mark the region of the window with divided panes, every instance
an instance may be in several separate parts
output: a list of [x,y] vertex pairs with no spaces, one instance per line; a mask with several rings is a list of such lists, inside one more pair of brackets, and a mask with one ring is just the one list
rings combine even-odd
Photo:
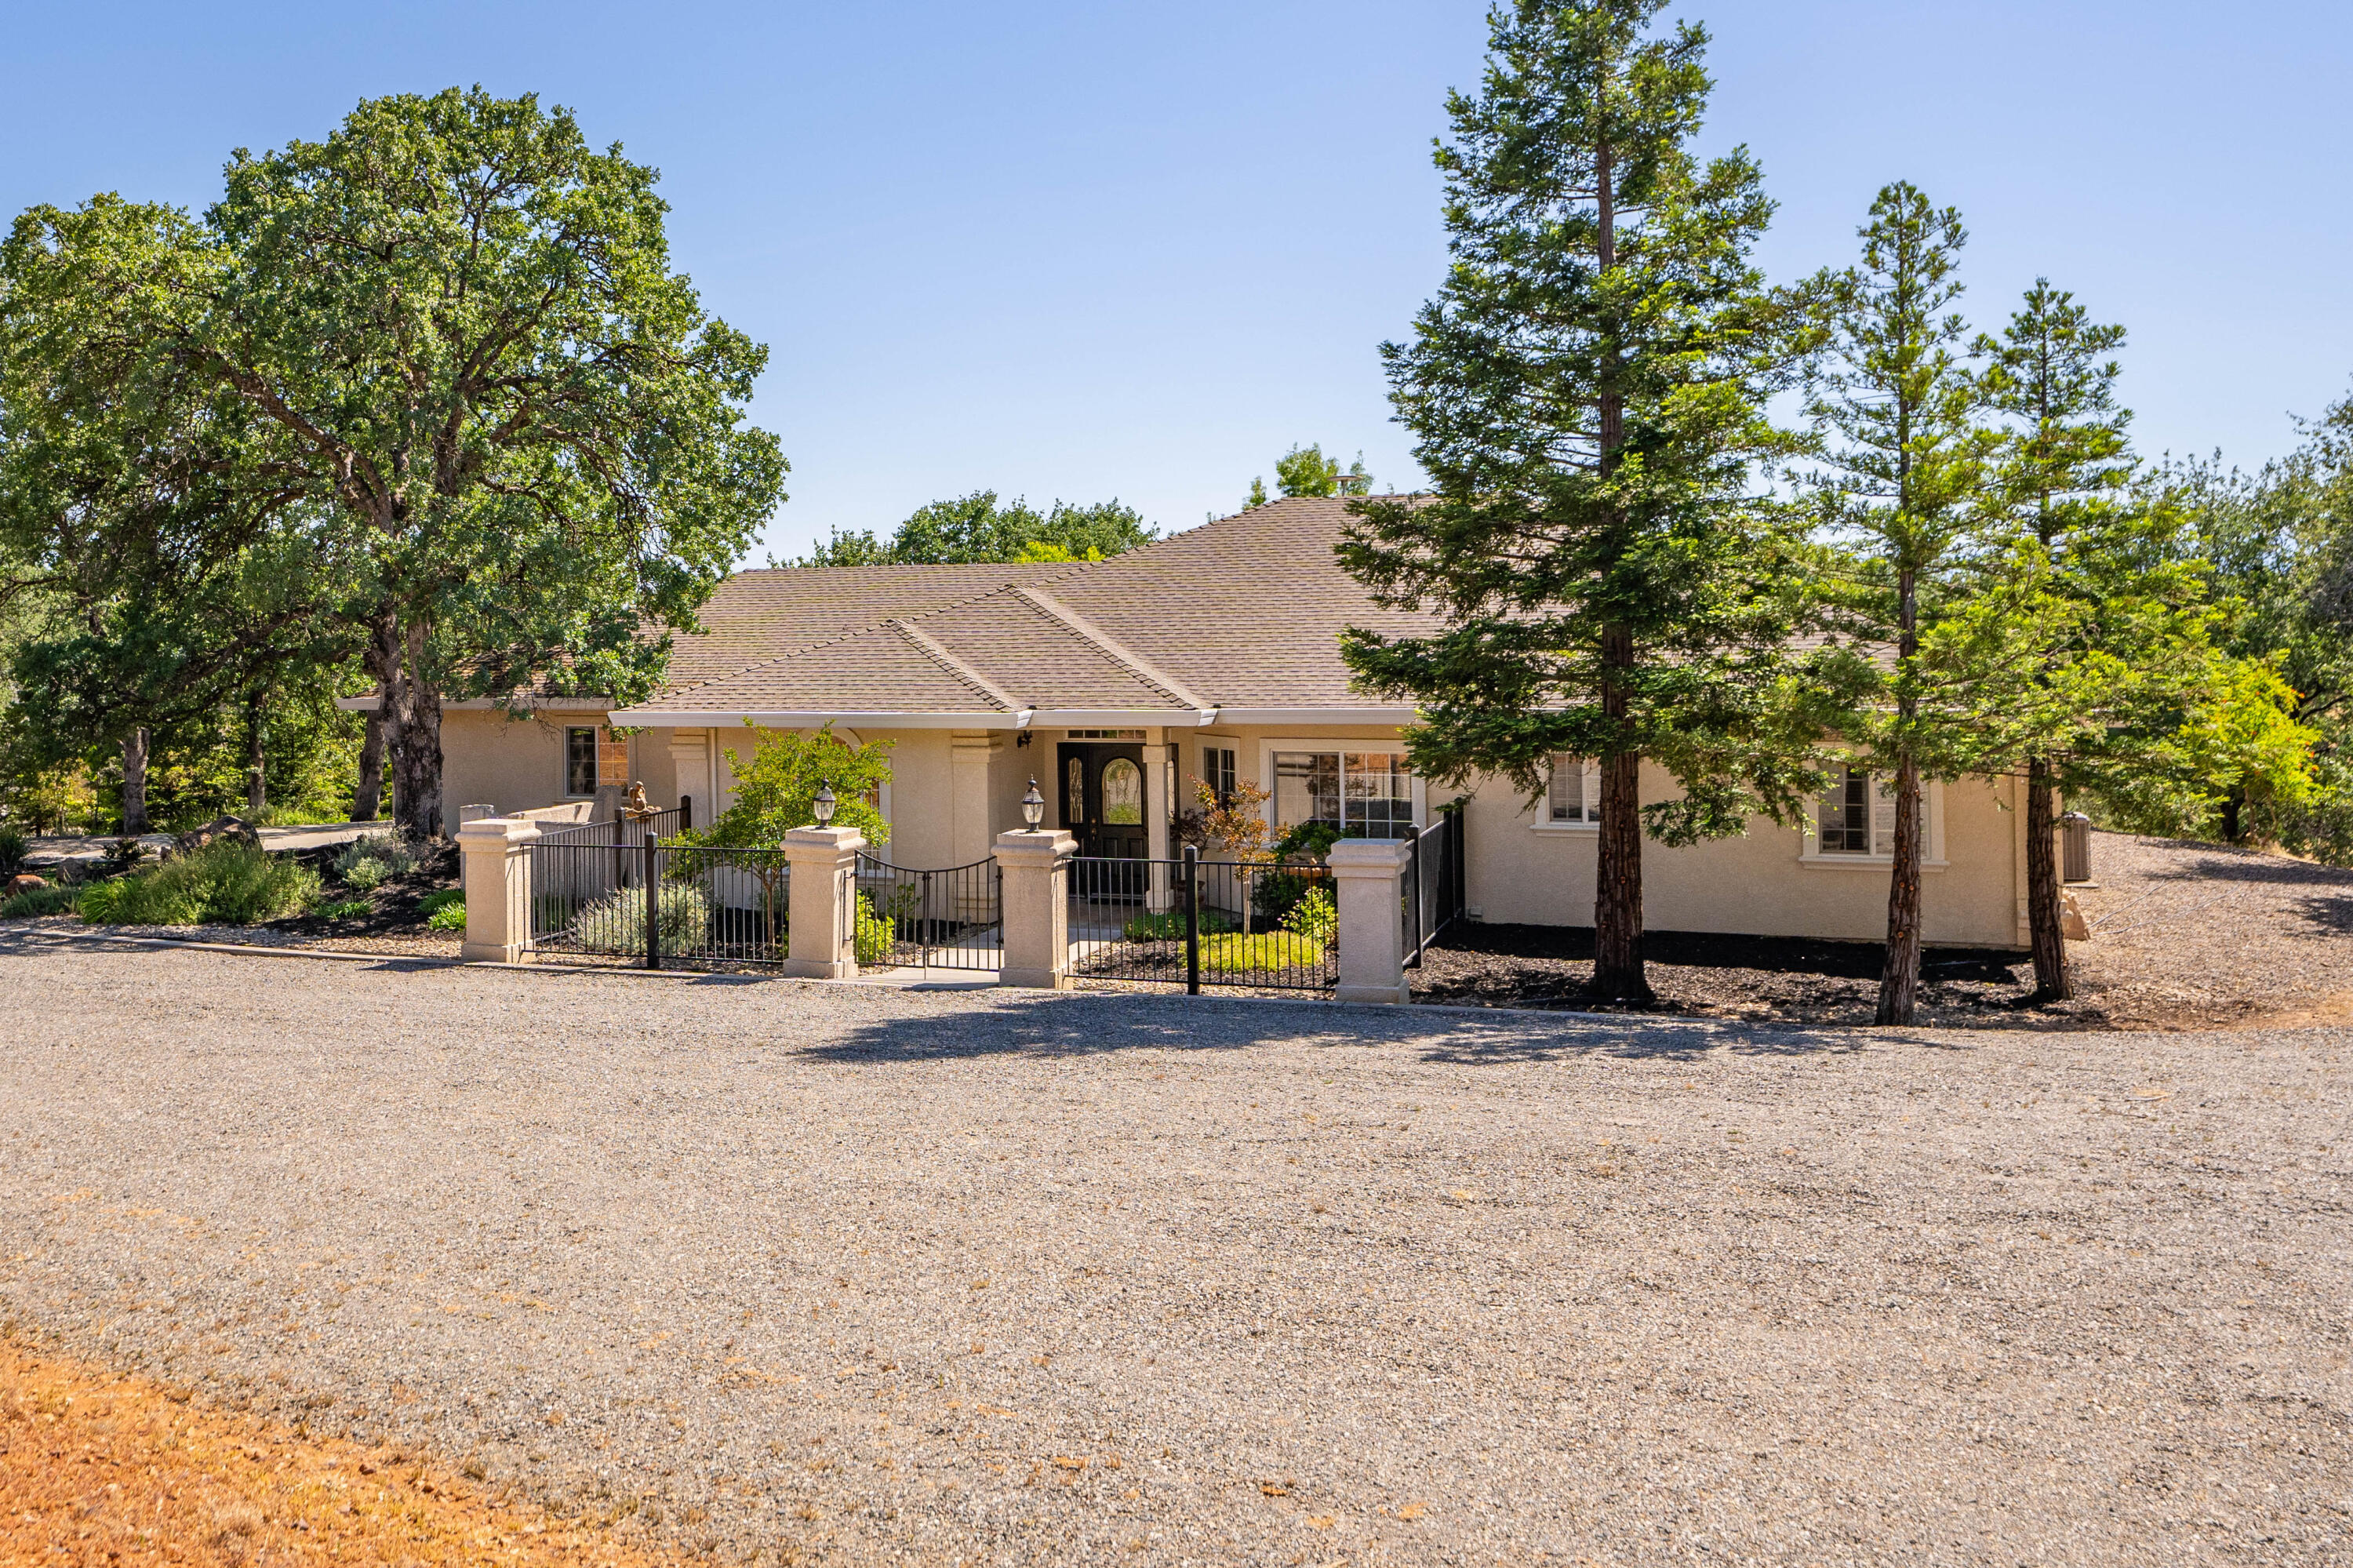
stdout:
[[1894,839],[1895,800],[1891,779],[1852,768],[1820,800],[1817,821],[1818,851],[1823,854],[1892,856]]
[[1546,819],[1552,823],[1564,825],[1598,823],[1600,819],[1599,768],[1594,760],[1554,754],[1546,800]]

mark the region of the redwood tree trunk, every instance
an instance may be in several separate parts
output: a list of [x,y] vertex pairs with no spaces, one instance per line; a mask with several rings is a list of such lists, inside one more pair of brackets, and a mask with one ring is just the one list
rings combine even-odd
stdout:
[[[1909,1025],[1914,1020],[1923,944],[1921,928],[1922,786],[1913,746],[1918,714],[1918,698],[1906,689],[1897,700],[1897,752],[1895,815],[1885,949],[1876,1023]],[[1898,667],[1901,676],[1909,676],[1918,650],[1916,575],[1908,566],[1898,573]]]
[[2031,942],[2036,985],[2033,1000],[2039,1002],[2069,1000],[2073,993],[2065,957],[2062,914],[2060,870],[2056,850],[2055,790],[2049,763],[2039,757],[2030,763],[2027,783],[2027,893]]
[[[1646,1002],[1652,1000],[1642,955],[1641,846],[1638,753],[1620,744],[1607,749],[1599,758],[1600,809],[1595,895],[1595,961],[1589,990],[1599,999]],[[1631,632],[1612,624],[1601,629],[1599,696],[1604,715],[1621,729],[1628,715],[1628,684],[1636,660]],[[1615,383],[1619,351],[1613,338],[1602,366],[1599,399],[1599,469],[1605,480],[1618,470],[1625,440],[1623,398]],[[1614,266],[1614,179],[1612,149],[1606,141],[1597,148],[1597,261],[1604,272]]]
[[1922,787],[1917,765],[1907,757],[1901,761],[1896,771],[1896,805],[1886,948],[1876,1020],[1881,1024],[1911,1024],[1914,1019],[1923,945],[1921,926]]
[[443,836],[442,753],[439,735],[440,694],[427,673],[425,656],[430,631],[421,620],[411,620],[402,627],[387,716],[395,783],[395,821],[401,834],[422,839]]
[[[1599,999],[1637,1001],[1651,1001],[1642,952],[1641,831],[1640,813],[1639,753],[1618,749],[1599,758],[1600,816],[1598,835],[1595,901],[1595,959],[1590,991]],[[1603,707],[1609,717],[1621,720],[1627,708],[1622,686],[1607,673],[1631,665],[1631,639],[1622,630],[1611,629],[1604,633]]]
[[145,726],[137,726],[121,742],[123,775],[122,794],[123,833],[129,837],[149,832],[147,803],[147,769],[150,746],[149,732]]

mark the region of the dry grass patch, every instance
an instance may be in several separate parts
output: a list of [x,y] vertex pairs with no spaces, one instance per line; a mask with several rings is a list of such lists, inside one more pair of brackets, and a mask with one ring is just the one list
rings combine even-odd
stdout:
[[517,1568],[553,1565],[644,1568],[677,1563],[526,1505],[507,1505],[439,1468],[380,1449],[304,1436],[269,1421],[202,1407],[181,1393],[140,1377],[115,1376],[0,1339],[0,1562],[112,1565],[192,1564],[240,1568],[318,1563]]

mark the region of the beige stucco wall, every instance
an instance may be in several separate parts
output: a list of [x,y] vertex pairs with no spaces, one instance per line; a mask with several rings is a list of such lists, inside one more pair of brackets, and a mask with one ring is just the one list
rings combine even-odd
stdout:
[[[1746,836],[1676,849],[1646,840],[1642,858],[1644,921],[1652,929],[1879,940],[1884,937],[1889,878],[1886,862],[1852,859],[1805,860],[1810,839],[1757,818]],[[1923,931],[1930,943],[2000,948],[2017,947],[2021,856],[2008,780],[1970,779],[1931,788],[1928,865],[1923,875]],[[1597,837],[1593,830],[1540,825],[1538,817],[1506,783],[1493,781],[1475,793],[1467,808],[1468,901],[1484,921],[1590,926]],[[1644,768],[1644,799],[1672,798],[1673,781],[1658,769]]]
[[[1757,820],[1746,836],[1678,850],[1646,841],[1643,856],[1645,921],[1649,928],[1876,940],[1884,935],[1887,874],[1884,863],[1808,863],[1806,835]],[[1023,747],[1014,732],[838,730],[844,739],[892,742],[889,859],[913,868],[960,864],[971,847],[959,842],[1020,827],[1019,800],[1032,777],[1059,803],[1052,758],[1066,732],[1038,730]],[[2010,781],[1974,779],[1932,788],[1928,871],[1924,875],[1925,935],[1933,944],[2020,947],[2024,853]],[[1469,904],[1485,921],[1583,927],[1591,925],[1595,840],[1592,831],[1546,825],[1507,783],[1493,779],[1471,792],[1467,821]],[[565,715],[516,720],[497,713],[461,711],[444,715],[450,822],[460,804],[483,802],[512,811],[562,799]],[[1204,746],[1231,747],[1240,779],[1268,788],[1271,753],[1294,744],[1332,750],[1398,748],[1397,730],[1382,726],[1224,726],[1147,730],[1146,757],[1164,745],[1175,747],[1176,805],[1189,806]],[[754,734],[740,725],[699,731],[643,730],[630,739],[631,771],[661,805],[692,793],[698,826],[732,800],[732,778],[721,748],[749,752]],[[958,746],[965,747],[966,781],[985,780],[983,809],[965,808],[960,835],[955,799]],[[1674,785],[1659,768],[1643,769],[1644,800],[1668,799]],[[683,737],[693,777],[681,777],[673,762]],[[1429,821],[1430,790],[1417,789],[1417,820]]]
[[602,723],[601,713],[552,713],[543,715],[512,714],[496,709],[448,709],[442,715],[441,739],[444,759],[443,797],[447,831],[455,833],[462,806],[488,804],[502,814],[551,805],[565,800],[565,729],[570,726]]

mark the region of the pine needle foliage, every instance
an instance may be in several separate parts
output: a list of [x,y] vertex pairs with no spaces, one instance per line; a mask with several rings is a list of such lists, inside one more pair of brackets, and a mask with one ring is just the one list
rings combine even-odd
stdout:
[[[1595,992],[1607,998],[1648,998],[1640,949],[1642,832],[1676,844],[1741,832],[1755,813],[1794,821],[1819,782],[1789,651],[1805,599],[1789,517],[1753,490],[1755,465],[1788,450],[1764,410],[1787,359],[1777,311],[1749,258],[1773,211],[1745,148],[1704,163],[1692,152],[1710,88],[1700,26],[1652,31],[1663,0],[1517,0],[1490,11],[1491,51],[1480,93],[1450,95],[1452,137],[1438,145],[1452,265],[1407,343],[1383,345],[1398,419],[1411,429],[1431,495],[1360,500],[1340,558],[1384,606],[1437,610],[1443,629],[1420,638],[1348,633],[1344,651],[1362,686],[1419,705],[1407,738],[1419,772],[1447,785],[1493,772],[1535,796],[1556,752],[1601,761]],[[1641,763],[1646,758],[1679,782],[1680,797],[1641,804]]]

